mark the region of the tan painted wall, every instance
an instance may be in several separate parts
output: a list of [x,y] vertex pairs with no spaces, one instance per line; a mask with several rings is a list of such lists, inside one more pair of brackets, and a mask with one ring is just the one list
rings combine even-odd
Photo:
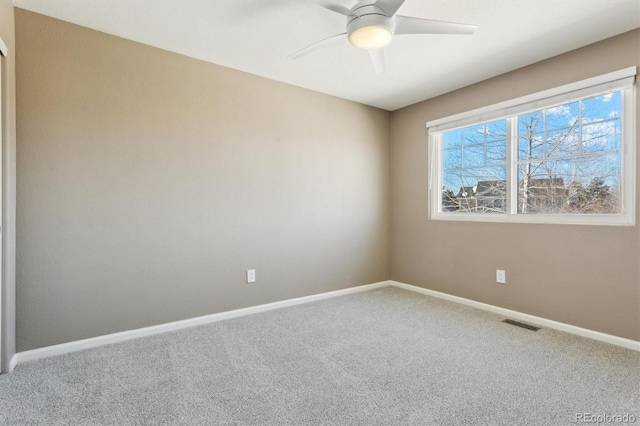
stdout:
[[4,372],[8,371],[9,363],[15,351],[15,230],[16,164],[16,119],[15,46],[14,8],[10,0],[0,0],[0,35],[8,47],[8,56],[3,59],[2,78],[2,95],[0,101],[2,105],[2,222],[3,235],[2,240],[2,285],[0,289],[2,293],[2,303],[0,310],[2,328],[0,345],[2,352],[0,370]]
[[[640,29],[398,111],[392,114],[148,47],[21,10],[16,10],[18,49],[18,232],[18,349],[23,350],[190,317],[383,280],[388,278],[633,339],[640,339],[640,233],[637,227],[572,226],[437,222],[427,220],[427,151],[425,122],[640,63]],[[243,283],[246,268],[257,268],[258,283],[251,286]],[[507,269],[507,286],[494,284],[495,268]]]
[[[18,347],[20,351],[151,325],[380,281],[388,279],[389,178],[388,143],[390,113],[384,111],[192,59],[21,10],[16,8],[18,123]],[[257,284],[245,284],[245,270],[257,268]]]
[[[640,340],[640,227],[621,227],[475,223],[427,221],[427,197],[428,159],[426,121],[451,115],[631,66],[640,66],[640,29],[601,42],[394,112],[391,123],[391,190],[392,198],[391,255],[391,277],[395,280],[631,339]],[[495,284],[495,272],[497,268],[506,270],[507,285]]]

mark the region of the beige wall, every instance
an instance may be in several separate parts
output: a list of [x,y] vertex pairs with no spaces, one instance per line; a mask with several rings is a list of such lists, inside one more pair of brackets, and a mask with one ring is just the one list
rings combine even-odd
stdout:
[[[235,71],[16,9],[18,122],[18,183],[17,346],[20,351],[151,325],[380,281],[388,279],[389,178],[388,141],[390,116],[388,112]],[[257,269],[257,284],[245,284],[245,271],[251,267]]]
[[[640,340],[640,227],[568,226],[556,225],[473,223],[434,221],[427,220],[427,184],[428,170],[426,122],[524,95],[631,66],[640,66],[640,29],[595,44],[394,112],[391,123],[391,192],[392,196],[391,257],[391,277],[395,280],[631,339]],[[495,284],[495,272],[497,268],[506,270],[507,285]]]
[[[199,61],[16,9],[18,92],[18,350],[24,350],[216,312],[379,281],[388,278],[628,338],[640,339],[640,227],[614,227],[438,222],[427,220],[427,147],[425,122],[640,63],[640,29],[398,111],[389,113]],[[496,268],[507,269],[507,285],[494,284]],[[248,286],[244,275],[247,268],[257,268],[258,282]],[[0,0],[0,7],[10,7],[9,0]],[[10,44],[14,34],[2,35]]]
[[0,288],[2,292],[2,303],[0,307],[1,323],[2,329],[0,333],[2,339],[0,345],[2,353],[0,357],[2,361],[0,368],[2,372],[8,371],[11,358],[15,352],[15,210],[16,162],[15,158],[16,142],[16,124],[15,47],[14,9],[10,0],[0,0],[0,36],[7,45],[8,49],[8,56],[3,59],[2,72],[2,93],[0,101],[2,105],[2,227],[2,284]]

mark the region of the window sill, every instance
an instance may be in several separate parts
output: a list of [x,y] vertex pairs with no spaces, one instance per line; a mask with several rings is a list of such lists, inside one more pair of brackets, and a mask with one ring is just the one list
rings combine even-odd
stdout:
[[565,225],[588,225],[611,226],[635,226],[635,218],[630,215],[599,215],[595,214],[587,215],[582,215],[578,214],[572,215],[565,214],[559,215],[544,215],[522,214],[518,215],[496,214],[476,214],[472,213],[452,214],[447,214],[437,213],[430,216],[430,220],[473,222],[508,223],[542,224]]

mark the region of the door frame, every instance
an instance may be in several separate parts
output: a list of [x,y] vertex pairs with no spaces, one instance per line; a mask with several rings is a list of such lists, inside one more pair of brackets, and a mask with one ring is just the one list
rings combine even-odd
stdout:
[[[2,228],[2,202],[3,198],[2,193],[3,186],[2,159],[2,152],[4,147],[3,136],[4,129],[3,124],[3,110],[2,106],[4,99],[3,77],[2,73],[4,68],[5,58],[8,54],[8,50],[7,46],[0,36],[0,277],[3,277],[2,264],[2,246],[4,230]],[[4,365],[2,357],[3,351],[2,345],[3,341],[2,331],[3,329],[3,294],[5,286],[4,279],[0,278],[0,366]]]

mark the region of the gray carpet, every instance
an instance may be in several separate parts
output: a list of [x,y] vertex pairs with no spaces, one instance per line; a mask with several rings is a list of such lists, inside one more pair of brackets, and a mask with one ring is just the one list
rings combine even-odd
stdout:
[[99,425],[159,424],[362,425],[522,425],[576,424],[576,413],[616,415],[632,414],[640,424],[640,353],[547,329],[534,332],[500,322],[501,316],[391,287],[369,291],[301,305],[22,364],[10,375],[0,376],[0,424],[76,424]]

